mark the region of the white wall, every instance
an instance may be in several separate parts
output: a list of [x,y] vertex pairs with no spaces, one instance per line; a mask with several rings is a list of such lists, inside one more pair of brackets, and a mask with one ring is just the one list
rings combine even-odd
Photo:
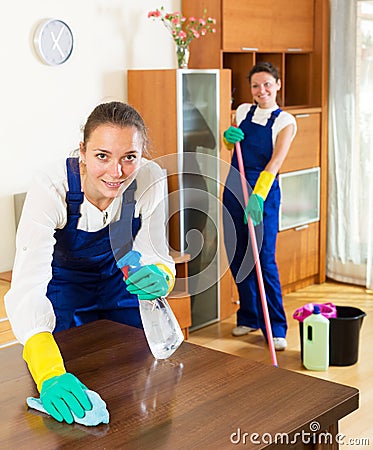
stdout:
[[[126,69],[153,68],[176,68],[175,44],[164,26],[147,18],[147,12],[163,5],[169,11],[180,9],[181,0],[19,0],[5,1],[6,5],[0,16],[0,150],[1,160],[0,195],[0,272],[10,270],[13,264],[15,248],[15,232],[13,194],[27,190],[34,170],[39,166],[62,155],[67,155],[72,149],[77,148],[80,138],[80,129],[91,110],[100,102],[111,100],[127,100]],[[37,58],[32,47],[33,33],[39,20],[51,17],[62,19],[71,27],[75,38],[73,54],[64,65],[53,67],[42,64]]]

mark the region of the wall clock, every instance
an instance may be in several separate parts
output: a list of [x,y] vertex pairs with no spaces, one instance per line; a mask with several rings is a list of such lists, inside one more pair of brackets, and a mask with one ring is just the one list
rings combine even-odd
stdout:
[[41,22],[35,30],[34,39],[34,45],[36,52],[43,63],[54,66],[65,63],[71,55],[73,48],[73,35],[69,26],[61,20],[57,19],[46,19]]

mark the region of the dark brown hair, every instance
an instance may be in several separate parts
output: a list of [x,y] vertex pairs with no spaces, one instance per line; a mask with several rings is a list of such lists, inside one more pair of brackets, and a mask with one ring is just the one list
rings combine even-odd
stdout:
[[258,63],[254,65],[248,74],[247,79],[248,79],[250,83],[251,81],[252,76],[256,73],[262,72],[266,72],[273,76],[277,82],[280,78],[279,73],[276,67],[274,66],[269,62],[258,62]]
[[141,116],[138,111],[128,104],[116,101],[104,103],[97,106],[90,114],[83,129],[83,140],[84,146],[89,139],[92,133],[98,126],[107,124],[119,127],[135,127],[140,134],[143,142],[142,152],[146,155],[148,154],[148,136],[147,129]]

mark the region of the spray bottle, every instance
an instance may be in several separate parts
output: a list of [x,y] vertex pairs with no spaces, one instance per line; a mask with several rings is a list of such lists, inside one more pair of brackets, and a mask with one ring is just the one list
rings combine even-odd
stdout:
[[[184,336],[175,316],[165,297],[160,297],[153,300],[139,300],[139,308],[145,335],[150,349],[153,355],[157,359],[167,359],[174,353],[184,340]],[[122,270],[125,279],[132,273],[141,268],[140,260],[141,254],[136,251],[130,251],[117,262],[117,266]]]

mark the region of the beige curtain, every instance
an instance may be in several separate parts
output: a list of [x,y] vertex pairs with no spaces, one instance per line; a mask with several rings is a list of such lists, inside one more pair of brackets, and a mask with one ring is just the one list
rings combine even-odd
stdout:
[[361,285],[373,290],[373,0],[330,0],[331,11],[329,113],[329,157],[328,220],[327,276],[339,281]]

